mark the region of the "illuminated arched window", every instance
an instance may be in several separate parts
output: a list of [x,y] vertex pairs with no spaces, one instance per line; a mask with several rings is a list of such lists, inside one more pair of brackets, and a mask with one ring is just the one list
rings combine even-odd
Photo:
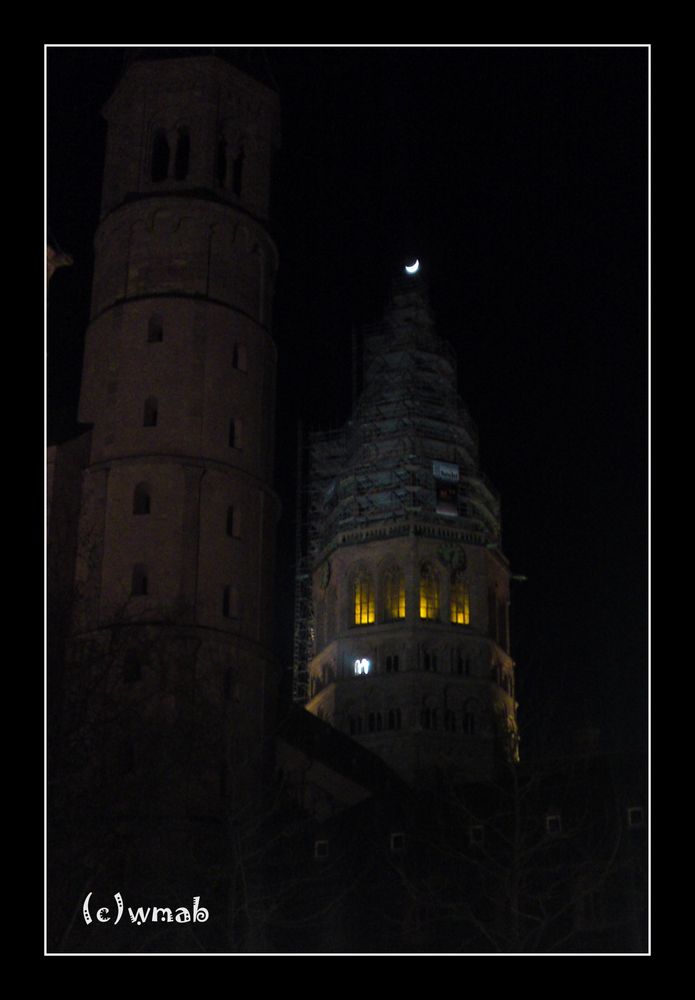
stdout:
[[439,593],[437,577],[432,568],[429,564],[424,564],[421,569],[420,580],[420,619],[436,620],[439,616]]
[[150,491],[147,483],[139,483],[135,488],[133,496],[133,513],[137,515],[146,515],[150,514]]
[[398,568],[393,568],[387,572],[385,579],[385,616],[387,620],[397,620],[405,618],[405,581],[403,573]]
[[470,624],[470,593],[469,588],[464,579],[463,574],[457,572],[452,575],[451,584],[450,609],[450,619],[452,623],[466,625]]
[[358,625],[375,623],[375,610],[374,589],[371,576],[365,572],[361,572],[355,579],[353,586],[354,610],[353,622]]

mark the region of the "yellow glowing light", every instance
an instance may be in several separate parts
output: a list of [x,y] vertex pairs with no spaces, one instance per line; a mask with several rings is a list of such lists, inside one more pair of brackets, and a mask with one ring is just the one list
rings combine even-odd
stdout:
[[462,580],[457,578],[452,581],[451,588],[450,617],[452,623],[466,625],[470,624],[470,595],[468,586]]
[[375,606],[374,591],[371,578],[365,575],[357,578],[354,585],[354,624],[373,624],[375,620]]
[[420,619],[436,620],[439,615],[439,595],[437,581],[430,567],[423,567],[420,580]]
[[405,583],[403,575],[398,570],[394,570],[388,574],[386,581],[386,614],[388,619],[393,620],[401,619],[405,618]]

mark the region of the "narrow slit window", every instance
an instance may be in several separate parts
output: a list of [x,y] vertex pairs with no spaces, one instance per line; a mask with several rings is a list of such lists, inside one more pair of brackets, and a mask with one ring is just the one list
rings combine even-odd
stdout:
[[147,483],[139,483],[135,488],[133,496],[133,513],[136,515],[149,515],[151,508],[151,499],[149,487]]
[[228,442],[229,447],[241,449],[243,442],[243,426],[240,418],[230,418]]
[[157,398],[151,397],[145,400],[143,416],[143,426],[148,427],[152,427],[157,426],[158,418],[158,407]]
[[155,315],[150,317],[148,324],[148,332],[147,341],[150,343],[158,343],[163,341],[163,322],[161,316]]
[[143,596],[148,594],[148,580],[147,569],[144,564],[137,564],[133,567],[131,585],[131,596]]
[[247,358],[246,347],[244,344],[236,343],[233,345],[232,356],[232,365],[234,369],[245,372],[247,369]]

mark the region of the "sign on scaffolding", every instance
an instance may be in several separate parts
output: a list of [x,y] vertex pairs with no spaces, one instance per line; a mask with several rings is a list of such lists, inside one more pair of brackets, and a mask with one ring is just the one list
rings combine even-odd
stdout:
[[435,479],[436,509],[437,513],[449,516],[456,516],[458,512],[458,495],[459,467],[455,464],[438,461],[433,461],[433,474]]

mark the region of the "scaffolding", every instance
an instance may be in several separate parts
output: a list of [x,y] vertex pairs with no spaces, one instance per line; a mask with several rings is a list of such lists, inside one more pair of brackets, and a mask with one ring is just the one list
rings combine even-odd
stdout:
[[[308,665],[314,653],[314,622],[311,595],[311,575],[332,548],[352,538],[380,537],[380,525],[388,535],[411,530],[415,533],[431,531],[447,517],[447,525],[482,543],[500,543],[500,504],[496,492],[478,468],[478,435],[474,424],[456,391],[456,359],[446,342],[436,334],[431,316],[423,298],[408,289],[394,296],[394,304],[382,323],[363,329],[363,372],[361,393],[354,403],[352,419],[340,430],[312,433],[298,447],[298,501],[297,568],[295,603],[294,699],[306,701],[308,689]],[[457,467],[456,509],[444,516],[438,508],[434,462]]]

